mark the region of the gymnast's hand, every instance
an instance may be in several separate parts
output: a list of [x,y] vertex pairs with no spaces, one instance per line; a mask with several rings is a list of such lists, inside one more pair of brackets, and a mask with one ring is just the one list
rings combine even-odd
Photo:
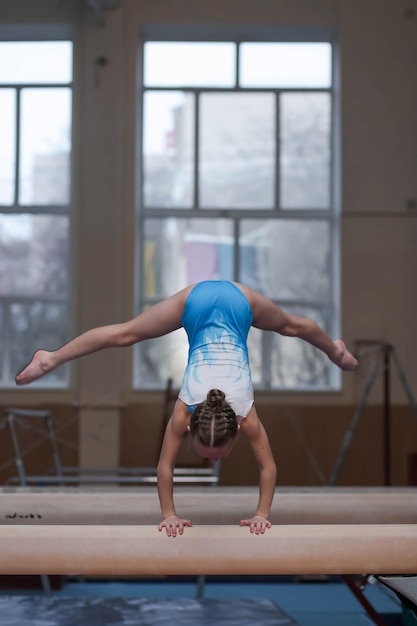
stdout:
[[193,522],[189,521],[191,520],[178,518],[176,515],[171,515],[164,519],[160,525],[158,526],[158,530],[161,531],[165,528],[167,536],[172,537],[176,537],[178,530],[178,534],[182,535],[186,526],[191,527]]
[[266,518],[258,514],[251,518],[240,521],[240,526],[250,526],[250,532],[258,535],[260,534],[264,534],[266,529],[271,528],[271,522]]

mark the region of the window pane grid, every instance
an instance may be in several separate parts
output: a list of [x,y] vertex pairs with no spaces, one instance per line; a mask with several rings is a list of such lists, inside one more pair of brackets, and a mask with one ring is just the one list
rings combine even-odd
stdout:
[[31,83],[42,84],[64,84],[71,81],[72,73],[72,43],[68,41],[0,41],[0,85],[14,83],[27,85]]
[[[326,211],[332,212],[332,155],[331,132],[333,122],[332,109],[329,110],[327,117],[322,123],[326,124],[327,141],[321,141],[321,151],[325,150],[328,162],[326,187],[318,198],[319,202],[314,202],[316,195],[309,199],[306,206],[295,199],[286,203],[285,188],[283,193],[282,169],[283,159],[283,142],[285,138],[282,133],[283,116],[281,101],[299,94],[315,98],[321,94],[331,103],[332,89],[233,89],[182,88],[180,92],[193,98],[193,111],[187,115],[187,123],[192,129],[193,136],[188,151],[191,158],[189,164],[193,171],[188,173],[192,186],[184,200],[162,197],[150,197],[147,191],[151,177],[156,179],[154,186],[160,195],[164,188],[147,167],[147,155],[150,150],[158,150],[155,138],[152,146],[148,130],[151,120],[146,113],[146,100],[152,94],[178,94],[178,89],[155,88],[143,90],[145,106],[143,120],[143,160],[141,204],[143,214],[160,209],[172,210],[176,208],[187,210],[229,210],[238,211],[240,201],[231,207],[230,202],[221,203],[222,195],[214,202],[206,201],[201,195],[201,178],[202,156],[201,150],[203,126],[205,117],[202,108],[203,98],[226,96],[230,94],[246,96],[261,94],[275,98],[275,105],[270,115],[271,123],[271,134],[275,139],[276,146],[272,176],[271,199],[266,207],[251,204],[247,194],[242,191],[247,211],[261,211],[263,207],[275,212],[286,211]],[[183,159],[183,155],[174,143],[178,131],[173,127],[165,132],[167,142],[164,159],[170,159],[168,153],[171,149],[171,158]],[[162,168],[168,188],[173,189],[172,181],[180,182],[174,168],[170,173],[161,161]],[[304,176],[313,175],[313,171],[306,170]],[[172,137],[173,145],[169,145],[168,135]],[[258,183],[262,185],[261,178]]]
[[[242,84],[242,43],[237,44],[234,80],[229,86],[211,85],[161,84],[143,85],[144,99],[149,91],[162,94],[180,90],[185,96],[194,97],[195,107],[189,124],[194,130],[193,178],[192,202],[163,205],[144,201],[140,204],[139,244],[142,251],[142,284],[160,285],[151,295],[145,286],[139,293],[139,310],[160,300],[189,283],[207,279],[235,280],[249,285],[277,302],[288,311],[300,311],[318,321],[331,333],[336,323],[335,288],[335,243],[338,230],[333,197],[333,111],[332,62],[315,86]],[[255,384],[259,389],[334,389],[339,383],[319,354],[308,347],[288,344],[281,339],[264,334],[253,343]],[[143,349],[135,354],[135,386],[143,388],[163,387],[162,363],[172,357],[155,341],[144,357]],[[149,227],[158,223],[160,229],[177,233],[162,253],[153,253],[154,259],[164,259],[151,283],[143,278],[151,267],[145,260]],[[281,267],[286,257],[290,266],[294,264],[290,253],[303,257],[304,266],[296,269],[297,283],[284,285],[285,278],[291,276],[290,268]],[[270,98],[274,106],[259,112],[259,121],[253,127],[258,134],[250,131],[251,119],[259,108],[256,98]],[[289,362],[288,375],[277,373],[280,354]],[[276,233],[267,252],[263,230]],[[260,228],[259,242],[245,242],[245,237],[256,232]],[[220,223],[223,236],[208,227],[209,222]],[[177,280],[167,280],[163,273],[168,265]],[[302,360],[310,364],[311,376],[303,374]],[[266,161],[263,156],[271,139],[274,147]],[[154,364],[145,376],[144,363]],[[312,158],[316,147],[321,149],[317,158]],[[180,385],[179,373],[175,369],[174,377]],[[282,264],[278,273],[274,269],[278,261]],[[262,141],[262,124],[267,121]],[[281,259],[274,259],[281,248]],[[196,235],[202,228],[206,236]],[[190,274],[186,267],[193,267],[194,273]],[[258,154],[256,147],[257,139],[261,150]]]
[[[68,188],[67,200],[61,203],[57,204],[49,202],[37,202],[33,205],[30,203],[23,203],[19,202],[20,191],[22,186],[20,177],[21,171],[21,146],[22,128],[22,93],[35,89],[54,90],[58,94],[64,90],[70,93],[67,85],[52,85],[48,84],[44,85],[30,84],[32,85],[0,85],[0,100],[7,90],[11,90],[14,95],[14,133],[12,141],[13,145],[8,161],[13,163],[13,197],[11,202],[6,202],[2,201],[2,194],[0,188],[0,207],[2,212],[20,212],[23,205],[25,211],[42,212],[53,213],[63,210],[67,212],[70,205],[69,190]],[[69,184],[70,164],[69,159],[66,165],[68,179],[67,184]],[[69,100],[69,105],[71,108],[71,103]]]
[[[27,355],[41,345],[47,349],[53,349],[67,340],[68,313],[70,180],[72,96],[72,42],[31,41],[27,42],[0,42],[0,59],[6,54],[7,60],[0,72],[0,119],[8,119],[10,135],[3,133],[0,148],[1,172],[7,172],[7,178],[0,179],[0,316],[2,320],[0,338],[2,361],[0,372],[0,386],[6,388],[14,385],[14,376],[26,363]],[[65,367],[59,375],[49,376],[38,386],[65,387],[68,381],[68,371]],[[12,112],[4,107],[7,94],[12,94]]]

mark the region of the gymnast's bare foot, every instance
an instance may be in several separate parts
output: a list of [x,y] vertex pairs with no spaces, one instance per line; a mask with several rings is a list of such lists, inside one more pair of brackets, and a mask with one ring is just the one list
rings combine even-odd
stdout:
[[37,350],[33,356],[31,361],[23,370],[16,375],[15,382],[19,386],[28,384],[38,379],[54,369],[53,358],[54,353],[44,350]]
[[359,364],[357,360],[348,350],[344,342],[340,339],[333,342],[337,349],[337,354],[335,359],[331,359],[343,370],[348,371],[352,371],[356,369]]

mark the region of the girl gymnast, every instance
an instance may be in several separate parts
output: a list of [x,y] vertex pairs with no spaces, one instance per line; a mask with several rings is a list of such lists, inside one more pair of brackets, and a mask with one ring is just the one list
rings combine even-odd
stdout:
[[240,521],[240,526],[248,526],[253,534],[263,534],[271,525],[269,517],[276,481],[276,467],[267,434],[255,410],[247,345],[247,336],[251,326],[291,337],[299,337],[324,352],[333,363],[343,370],[350,371],[356,369],[358,362],[340,339],[333,341],[313,320],[288,314],[270,300],[243,284],[227,281],[204,281],[185,288],[127,322],[94,328],[80,335],[55,351],[37,350],[30,362],[16,377],[16,385],[26,385],[50,372],[63,363],[106,348],[132,345],[145,340],[162,336],[183,327],[187,333],[189,344],[188,361],[179,395],[165,432],[157,469],[158,491],[163,520],[158,527],[172,537],[183,533],[185,527],[192,525],[191,521],[177,516],[173,496],[173,470],[183,436],[188,430],[198,454],[214,462],[230,455],[239,429],[247,436],[260,470],[259,497],[256,512],[252,517]]

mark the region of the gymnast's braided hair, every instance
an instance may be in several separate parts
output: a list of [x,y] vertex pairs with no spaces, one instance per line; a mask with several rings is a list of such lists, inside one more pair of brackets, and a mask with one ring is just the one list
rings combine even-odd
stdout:
[[211,389],[207,394],[206,399],[195,407],[191,415],[190,422],[190,433],[192,437],[196,437],[199,442],[202,446],[215,448],[223,446],[236,436],[238,428],[236,419],[236,415],[229,403],[226,401],[224,392],[217,389]]

